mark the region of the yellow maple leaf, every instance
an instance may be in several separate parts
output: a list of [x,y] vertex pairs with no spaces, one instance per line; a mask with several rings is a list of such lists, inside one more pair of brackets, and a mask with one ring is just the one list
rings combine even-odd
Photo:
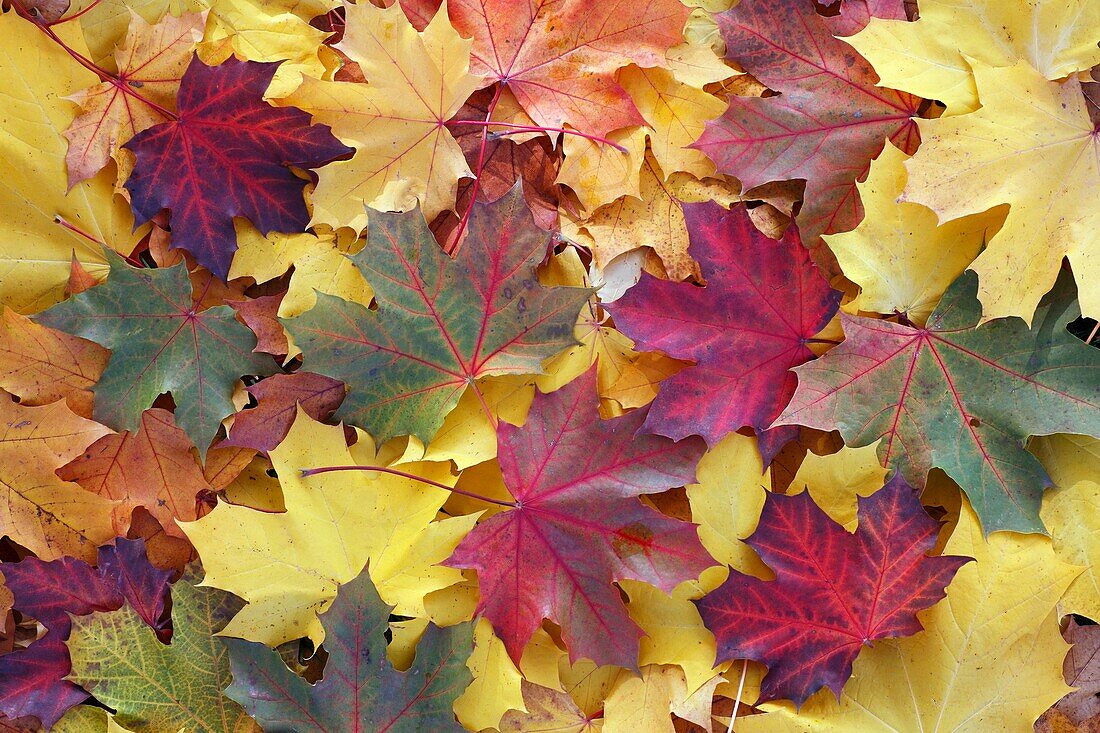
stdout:
[[[370,559],[370,572],[384,601],[397,607],[398,615],[424,616],[423,596],[461,580],[460,571],[439,566],[471,527],[477,515],[433,522],[448,492],[410,479],[382,473],[344,472],[301,477],[302,468],[339,465],[382,464],[369,437],[363,432],[353,450],[347,449],[342,426],[328,426],[314,421],[300,410],[286,439],[269,454],[282,488],[285,513],[266,513],[242,506],[219,504],[208,516],[180,526],[196,548],[206,571],[205,584],[227,590],[249,602],[222,632],[274,646],[306,635],[319,644],[324,632],[316,616],[330,604],[339,585],[356,577]],[[408,463],[401,469],[440,483],[454,483],[448,464]]]
[[897,201],[909,178],[903,163],[909,158],[888,141],[883,152],[873,161],[866,182],[856,184],[866,212],[864,219],[854,231],[823,236],[846,276],[862,289],[859,295],[847,308],[884,314],[905,313],[911,321],[923,325],[946,289],[978,255],[982,247],[999,227],[1005,211],[999,209],[950,220],[938,226],[935,212],[919,204]]
[[[194,45],[201,40],[204,16],[196,13],[175,17],[169,14],[154,25],[132,11],[129,29],[123,42],[116,47],[114,57],[120,82],[103,81],[80,92],[71,99],[83,109],[64,133],[69,142],[66,158],[70,186],[94,176],[136,133],[167,120],[163,114],[141,100],[131,97],[123,88],[133,89],[144,98],[169,111],[175,111],[180,80],[191,58]],[[130,173],[120,165],[120,182]]]
[[338,6],[336,0],[207,0],[186,0],[209,5],[206,33],[198,49],[199,58],[209,65],[218,65],[232,55],[245,60],[264,62],[283,62],[277,70],[266,94],[268,98],[281,98],[299,85],[301,76],[320,78],[339,63],[322,44],[328,34],[310,25],[310,19],[324,14]]
[[502,719],[499,727],[500,733],[588,733],[602,730],[602,718],[587,715],[568,693],[548,688],[523,680],[522,689],[524,708],[510,711]]
[[[76,107],[61,100],[97,82],[97,77],[76,63],[55,42],[14,12],[0,13],[0,35],[6,42],[5,54],[0,54],[0,283],[0,302],[22,313],[42,310],[61,299],[69,278],[73,253],[90,275],[102,280],[108,271],[99,241],[124,254],[132,251],[142,232],[133,232],[133,219],[128,204],[113,193],[114,172],[106,171],[68,190],[64,158],[67,144],[61,133],[72,121]],[[76,24],[63,24],[54,31],[76,52],[87,52]]]
[[1029,323],[1040,298],[1053,286],[1064,256],[1069,258],[1077,282],[1082,312],[1089,317],[1100,316],[1100,212],[1088,192],[1100,191],[1100,144],[1088,113],[1080,82],[1075,77],[1061,84],[1050,82],[1024,62],[1008,68],[991,68],[974,61],[974,73],[983,107],[975,113],[932,120],[918,120],[923,143],[907,164],[909,178],[902,200],[930,206],[943,222],[1010,203],[1010,210],[1003,226],[970,267],[979,275],[978,296],[983,306],[983,321],[1016,314]]
[[696,274],[696,265],[688,251],[689,239],[681,204],[713,200],[727,207],[740,199],[740,187],[732,182],[712,178],[700,180],[683,173],[674,173],[666,180],[659,164],[651,153],[647,155],[641,171],[640,197],[624,196],[610,204],[601,207],[586,218],[576,217],[564,210],[560,212],[563,235],[591,249],[598,267],[604,267],[620,254],[644,246],[650,247],[660,258],[669,279],[680,280]]
[[291,318],[311,309],[316,303],[316,291],[337,296],[345,300],[369,306],[373,297],[373,291],[361,272],[347,256],[350,246],[341,243],[331,234],[296,233],[292,234],[273,232],[265,236],[249,223],[238,218],[235,222],[238,248],[234,255],[229,274],[230,279],[248,276],[260,284],[281,276],[294,267],[286,293],[279,305],[278,316],[285,318]]
[[[643,69],[631,66],[619,72],[619,82],[631,97],[649,126],[648,135],[653,154],[662,170],[670,173],[682,171],[701,179],[715,174],[715,165],[702,151],[687,147],[698,139],[704,130],[705,123],[718,117],[726,111],[729,103],[705,91],[681,82],[673,70],[657,68]],[[728,69],[726,77],[735,73]]]
[[641,197],[640,182],[640,169],[643,163],[646,147],[646,128],[638,126],[633,126],[609,133],[607,139],[623,148],[626,152],[581,136],[565,135],[562,142],[565,158],[557,174],[556,183],[567,186],[574,192],[585,211],[593,211],[623,196]]
[[94,562],[97,546],[108,542],[114,535],[111,519],[113,503],[56,476],[54,470],[80,455],[87,446],[111,431],[102,425],[74,414],[63,400],[39,407],[25,407],[15,403],[7,393],[0,392],[0,534],[7,535],[45,561],[72,555]]
[[1007,67],[1024,60],[1050,81],[1060,79],[1100,63],[1100,5],[1093,0],[921,0],[917,22],[873,18],[860,33],[845,39],[873,64],[882,85],[944,102],[950,115],[970,112],[979,108],[979,95],[968,59],[974,59],[986,66]]
[[[769,473],[765,470],[754,438],[731,433],[705,454],[697,466],[697,483],[686,488],[692,512],[692,520],[699,525],[700,542],[716,560],[740,572],[766,578],[771,576],[771,572],[751,548],[742,541],[755,530],[771,482]],[[708,569],[699,581],[709,589],[716,587],[724,580],[725,571],[716,574]]]
[[1034,438],[1029,447],[1050,474],[1055,487],[1044,495],[1041,517],[1051,534],[1055,553],[1064,561],[1085,567],[1085,571],[1071,584],[1062,599],[1062,612],[1078,613],[1094,620],[1100,618],[1100,512],[1096,511],[1100,503],[1100,440],[1079,435],[1054,435]]
[[650,665],[642,668],[640,677],[633,677],[618,685],[605,700],[603,729],[605,733],[635,733],[642,731],[657,733],[676,733],[671,714],[691,722],[707,730],[711,729],[711,706],[715,688],[722,680],[716,676],[700,688],[693,690],[686,684],[683,671],[675,666]]
[[971,556],[977,561],[963,565],[948,588],[946,599],[920,615],[925,631],[903,639],[880,640],[860,653],[839,702],[825,689],[814,696],[797,713],[790,703],[770,703],[762,706],[769,714],[739,718],[737,730],[743,733],[793,733],[922,731],[926,733],[987,733],[991,731],[1030,731],[1034,720],[1070,689],[1062,679],[1062,661],[1068,647],[1060,636],[1055,604],[1080,570],[1057,559],[1048,537],[1001,532],[984,539],[974,511],[967,504],[944,553]]
[[839,452],[823,456],[808,452],[796,471],[788,493],[795,494],[807,490],[820,508],[849,531],[854,531],[857,525],[858,498],[868,496],[883,486],[887,471],[877,458],[877,443],[858,448],[843,447]]
[[633,621],[639,625],[645,634],[640,641],[639,666],[654,665],[675,665],[680,672],[689,692],[698,690],[714,679],[725,665],[715,666],[716,644],[712,633],[706,629],[692,600],[703,596],[703,591],[696,582],[683,583],[670,595],[650,585],[641,582],[625,580],[620,585],[629,598],[628,611]]
[[363,205],[386,211],[408,211],[419,202],[428,221],[454,205],[459,177],[472,175],[458,144],[443,123],[454,115],[480,83],[480,78],[469,73],[470,41],[461,38],[450,24],[444,7],[422,32],[415,31],[398,4],[383,9],[364,2],[346,7],[346,35],[336,47],[358,64],[369,83],[332,82],[309,78],[284,100],[311,113],[318,120],[332,127],[333,134],[357,150],[351,159],[328,164],[319,172],[319,182],[313,196],[313,222],[363,231],[368,217]]

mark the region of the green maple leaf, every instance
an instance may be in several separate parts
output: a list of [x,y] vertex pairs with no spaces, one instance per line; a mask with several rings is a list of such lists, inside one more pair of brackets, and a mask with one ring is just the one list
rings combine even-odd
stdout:
[[461,731],[451,707],[473,677],[464,664],[472,651],[472,621],[445,629],[430,625],[419,644],[411,669],[406,672],[397,672],[386,658],[386,633],[391,609],[381,601],[366,571],[340,589],[330,609],[319,616],[325,629],[324,649],[329,653],[321,681],[313,685],[290,670],[275,651],[261,644],[237,639],[225,639],[232,665],[233,683],[226,691],[227,696],[241,704],[269,733],[349,733],[363,731],[387,731],[394,733],[429,731]]
[[172,587],[173,634],[169,646],[160,642],[151,628],[128,606],[113,612],[73,617],[71,634],[67,643],[73,666],[69,678],[93,694],[101,702],[116,711],[115,720],[133,733],[163,733],[179,731],[200,731],[212,733],[243,733],[257,730],[242,708],[222,694],[231,677],[228,651],[213,636],[242,605],[237,598],[213,588],[197,587],[202,572],[194,565]]
[[369,430],[379,442],[396,435],[412,434],[428,443],[469,384],[487,375],[542,373],[541,361],[575,342],[573,330],[578,312],[592,291],[578,288],[543,288],[534,271],[545,255],[549,235],[535,226],[518,186],[495,204],[475,204],[465,241],[454,261],[441,251],[419,210],[402,214],[372,213],[367,244],[354,259],[374,290],[378,312],[319,292],[317,305],[303,316],[283,322],[303,352],[307,369],[344,381],[351,390],[338,415]]
[[986,531],[1043,532],[1039,512],[1043,492],[1051,482],[1038,460],[1024,449],[1028,436],[1072,432],[1100,437],[1100,352],[1071,335],[1065,326],[1079,316],[1079,308],[1066,272],[1038,307],[1031,328],[1015,317],[994,320],[978,327],[982,309],[977,297],[977,276],[968,270],[951,285],[923,329],[841,313],[846,340],[818,360],[797,368],[799,385],[790,405],[776,422],[840,431],[849,446],[866,446],[880,439],[879,456],[885,466],[900,468],[913,485],[922,486],[931,467],[942,469],[965,490]]
[[162,392],[171,392],[176,404],[175,420],[185,430],[204,457],[222,419],[235,411],[231,398],[236,379],[244,375],[269,373],[274,365],[269,358],[251,352],[257,341],[251,331],[236,321],[231,308],[221,305],[196,312],[192,303],[192,287],[184,264],[162,269],[140,269],[129,266],[121,256],[105,250],[112,271],[107,281],[71,298],[36,316],[37,322],[93,341],[112,350],[109,364],[95,388],[94,420],[119,430],[137,430],[143,412]]

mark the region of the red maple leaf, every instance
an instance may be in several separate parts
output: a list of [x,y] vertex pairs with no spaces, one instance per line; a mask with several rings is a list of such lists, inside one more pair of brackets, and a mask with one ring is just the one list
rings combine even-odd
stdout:
[[744,206],[727,212],[714,202],[684,205],[692,256],[698,261],[708,284],[705,288],[645,277],[619,300],[606,306],[618,327],[642,349],[662,351],[673,357],[697,362],[664,381],[646,421],[646,430],[676,439],[699,434],[712,446],[727,434],[747,425],[763,431],[781,412],[794,393],[797,381],[790,369],[814,358],[806,341],[823,328],[836,311],[842,293],[832,290],[810,259],[793,227],[778,241],[767,238],[754,227]]
[[600,420],[596,403],[596,378],[594,369],[557,392],[536,396],[524,428],[501,423],[498,433],[498,457],[505,482],[516,500],[513,508],[486,519],[463,540],[446,564],[478,571],[481,593],[478,608],[493,624],[513,660],[518,663],[524,647],[545,617],[558,623],[572,660],[585,656],[598,663],[636,668],[640,630],[629,617],[613,581],[633,578],[669,591],[714,563],[699,542],[694,525],[663,515],[638,501],[636,497],[691,483],[704,446],[695,438],[676,443],[656,435],[634,435],[644,419],[644,409],[608,421]]
[[0,710],[9,717],[36,716],[48,730],[72,707],[88,698],[87,692],[66,678],[72,668],[66,643],[71,627],[70,615],[86,615],[94,612],[116,610],[127,602],[154,628],[160,629],[171,573],[154,567],[147,561],[144,541],[117,538],[114,546],[100,547],[96,568],[79,559],[68,557],[48,562],[29,557],[17,563],[0,563],[0,573],[15,599],[14,608],[38,621],[47,631],[42,637],[25,648],[0,656]]
[[812,0],[747,0],[717,17],[727,49],[726,56],[780,95],[765,98],[731,96],[728,112],[708,125],[695,146],[706,153],[722,172],[736,177],[747,189],[769,181],[806,179],[805,201],[797,219],[804,238],[815,249],[819,234],[851,230],[862,220],[863,211],[855,184],[889,137],[897,147],[911,154],[920,140],[913,120],[921,100],[908,94],[876,86],[878,78],[870,64],[849,45],[834,37],[837,29],[815,11]]
[[232,217],[247,217],[262,233],[303,231],[310,221],[302,193],[306,181],[294,174],[289,167],[314,168],[353,151],[339,142],[325,125],[310,125],[310,115],[295,108],[271,106],[262,98],[278,65],[230,60],[211,68],[194,58],[183,76],[178,97],[178,119],[139,132],[124,146],[136,154],[136,166],[126,185],[139,225],[167,208],[171,213],[172,247],[186,250],[220,278],[225,279],[237,244]]
[[696,602],[705,625],[716,634],[719,661],[744,658],[764,663],[769,669],[761,685],[761,701],[787,697],[799,705],[825,685],[839,697],[861,647],[877,639],[911,635],[923,629],[915,614],[945,597],[945,588],[959,567],[972,559],[954,556],[928,557],[941,526],[927,515],[911,487],[897,476],[869,497],[859,499],[859,527],[852,535],[817,506],[807,491],[791,496],[768,493],[757,529],[746,541],[777,576],[770,582],[734,571],[720,588]]

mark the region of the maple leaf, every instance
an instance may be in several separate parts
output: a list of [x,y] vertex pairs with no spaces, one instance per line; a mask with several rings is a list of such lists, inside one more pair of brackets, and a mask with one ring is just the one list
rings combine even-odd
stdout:
[[855,184],[888,138],[904,152],[912,152],[918,143],[917,130],[911,119],[917,114],[919,98],[875,85],[878,79],[869,63],[833,35],[834,31],[806,0],[747,0],[717,17],[729,58],[779,95],[765,98],[733,96],[726,114],[710,123],[695,146],[706,153],[717,165],[719,171],[737,177],[746,189],[774,180],[806,179],[805,202],[797,218],[804,240],[812,245],[820,234],[850,230],[864,217]]
[[125,603],[130,603],[149,626],[158,628],[168,591],[169,572],[158,570],[149,564],[143,541],[118,538],[114,547],[100,547],[96,569],[75,557],[46,562],[30,556],[18,563],[1,563],[0,572],[13,595],[15,608],[38,621],[46,630],[46,634],[26,648],[0,656],[0,711],[11,717],[34,715],[49,729],[69,708],[85,700],[87,692],[65,678],[71,668],[65,642],[70,633],[71,617],[118,609]]
[[923,486],[928,470],[937,466],[958,482],[973,504],[986,530],[1044,531],[1038,513],[1043,490],[1050,484],[1044,469],[1022,446],[1028,435],[1067,432],[1100,436],[1100,384],[1091,375],[1100,365],[1100,354],[1069,334],[1064,326],[1079,316],[1067,275],[1039,307],[1030,330],[1018,319],[1000,319],[977,329],[980,307],[976,299],[976,276],[967,271],[948,289],[924,329],[841,313],[846,340],[818,361],[798,368],[798,390],[777,423],[839,430],[848,446],[864,446],[883,438],[878,448],[882,465],[899,468],[913,485]]
[[930,557],[940,525],[926,515],[913,489],[898,476],[869,497],[859,500],[859,528],[851,535],[819,508],[807,492],[792,496],[768,493],[757,529],[746,541],[777,576],[772,582],[734,571],[722,586],[697,602],[701,616],[718,640],[718,660],[748,659],[763,662],[769,669],[761,685],[761,701],[787,697],[800,706],[811,694],[826,685],[839,697],[861,647],[877,639],[911,635],[923,629],[915,614],[945,597],[945,587],[969,557]]
[[353,158],[323,168],[313,199],[313,221],[363,231],[368,220],[364,204],[376,209],[406,211],[419,204],[429,220],[453,206],[459,177],[472,175],[457,143],[443,123],[456,113],[477,86],[479,78],[469,73],[469,42],[460,37],[441,13],[419,34],[396,5],[385,9],[362,3],[346,6],[345,36],[336,47],[357,64],[369,83],[330,81],[305,78],[301,86],[283,101],[303,108],[328,125],[339,138],[356,148]]
[[974,111],[984,104],[975,85],[972,60],[984,66],[1009,67],[1023,60],[1049,80],[1060,80],[1100,63],[1097,38],[1100,33],[1100,7],[1089,0],[1045,0],[1023,3],[988,0],[921,0],[919,18],[912,23],[879,15],[882,20],[871,20],[859,34],[844,39],[870,61],[885,85],[944,102],[950,115]]
[[1029,323],[1034,309],[1057,278],[1063,257],[1068,258],[1078,284],[1082,312],[1091,317],[1100,316],[1100,273],[1094,254],[1100,242],[1100,215],[1083,192],[1100,189],[1100,120],[1090,118],[1086,86],[1094,107],[1100,99],[1098,84],[1082,85],[1075,77],[1061,84],[1049,82],[1024,62],[1005,68],[991,68],[974,61],[974,78],[983,103],[980,111],[919,124],[926,142],[907,165],[909,180],[901,199],[930,207],[945,221],[1007,203],[1011,205],[1005,223],[970,267],[978,274],[984,321],[1016,314]]
[[289,167],[314,168],[351,152],[322,125],[309,125],[309,115],[295,108],[274,108],[262,99],[277,65],[231,60],[212,68],[194,58],[183,75],[178,93],[178,119],[153,126],[135,135],[124,147],[136,154],[135,169],[126,183],[135,215],[141,224],[168,208],[172,227],[172,247],[186,250],[219,277],[226,278],[237,242],[232,217],[247,217],[260,231],[301,231],[310,223],[302,192],[305,181],[294,174]]
[[[519,105],[510,94],[503,94],[494,108],[492,90],[476,91],[448,122],[448,126],[462,150],[471,169],[477,169],[481,159],[477,190],[478,201],[493,202],[505,196],[518,180],[522,180],[524,198],[536,224],[544,230],[553,230],[557,222],[559,198],[555,180],[562,157],[554,148],[551,140],[541,136],[519,143],[507,138],[488,136],[482,153],[482,127],[461,122],[485,121],[490,110],[494,110],[494,119],[500,118],[502,112],[512,112],[515,119],[521,119],[515,109]],[[457,214],[445,212],[431,226],[441,242],[447,239],[460,220]],[[465,179],[459,183],[455,211],[464,212],[469,206],[473,188],[473,179]]]
[[926,631],[906,638],[881,640],[861,652],[840,699],[826,692],[810,699],[799,711],[789,704],[764,703],[765,715],[744,716],[737,724],[746,733],[894,733],[898,731],[952,731],[962,733],[1031,729],[1031,721],[1070,690],[1061,677],[1062,662],[1067,650],[1058,629],[1057,601],[1080,569],[1057,560],[1047,537],[999,532],[984,539],[975,514],[965,502],[958,521],[944,552],[974,557],[975,562],[961,566],[947,591],[947,600],[920,614]]
[[794,393],[796,379],[788,370],[814,357],[806,342],[829,322],[839,305],[840,293],[831,289],[811,261],[794,228],[778,241],[767,238],[754,227],[744,206],[727,211],[712,202],[684,206],[692,253],[709,284],[703,289],[687,283],[672,283],[647,276],[617,301],[606,306],[619,328],[642,349],[658,349],[673,357],[697,362],[664,381],[646,419],[646,429],[675,439],[700,434],[712,446],[728,433],[748,424],[760,430],[771,424]]
[[136,733],[157,733],[185,729],[215,733],[258,730],[239,707],[221,693],[230,681],[229,655],[212,637],[240,605],[238,600],[218,590],[198,587],[198,571],[192,567],[172,587],[172,644],[164,645],[129,606],[112,612],[73,618],[68,646],[73,665],[69,678],[114,710],[117,722]]
[[135,133],[164,121],[163,113],[145,100],[169,112],[174,112],[180,81],[192,56],[192,47],[201,39],[204,16],[197,13],[189,13],[177,18],[169,14],[153,26],[137,14],[132,14],[126,38],[115,50],[114,57],[118,71],[116,79],[104,81],[77,94],[72,100],[83,109],[64,133],[69,142],[66,158],[70,187],[95,175]]
[[[197,50],[199,58],[209,65],[217,65],[232,57],[253,62],[280,62],[267,93],[267,98],[276,99],[284,97],[300,84],[302,76],[318,78],[329,72],[332,57],[321,58],[325,53],[324,42],[328,33],[309,22],[317,16],[322,18],[338,4],[336,0],[209,0],[200,4],[209,8],[208,21],[203,40]],[[109,18],[95,18],[94,11],[83,17],[103,25],[109,22]]]
[[651,583],[668,592],[680,582],[694,577],[713,562],[701,546],[694,526],[665,516],[640,503],[636,497],[691,482],[703,445],[694,439],[674,443],[658,436],[634,435],[644,420],[644,409],[602,422],[595,404],[596,375],[594,369],[551,395],[537,395],[523,429],[502,422],[498,431],[498,458],[507,486],[517,504],[481,523],[459,544],[447,565],[478,570],[480,594],[477,610],[492,622],[514,662],[545,617],[559,624],[571,657],[631,668],[637,665],[639,629],[630,619],[612,581],[631,579]]
[[304,315],[283,322],[304,354],[306,368],[354,386],[336,416],[363,426],[380,442],[396,435],[415,435],[427,444],[470,383],[486,375],[541,373],[541,361],[573,343],[573,322],[591,291],[577,288],[543,289],[534,270],[544,257],[548,236],[534,225],[517,186],[510,195],[492,204],[475,203],[462,249],[454,261],[441,251],[420,212],[373,215],[367,245],[354,259],[376,292],[377,312],[330,296],[318,295],[318,305]]
[[331,607],[320,616],[326,632],[324,647],[328,654],[322,681],[312,684],[290,670],[276,652],[260,644],[225,638],[232,666],[233,681],[225,695],[242,705],[267,731],[292,729],[301,733],[330,733],[336,731],[372,731],[463,730],[455,721],[452,704],[471,679],[465,663],[472,650],[472,623],[466,623],[446,629],[430,626],[418,645],[413,668],[407,672],[395,671],[386,654],[386,635],[391,608],[380,599],[366,571],[340,589]]
[[[457,31],[473,39],[470,70],[485,77],[485,85],[498,81],[510,89],[529,116],[540,126],[559,128],[566,123],[579,130],[598,135],[644,121],[627,93],[614,79],[614,71],[633,62],[641,67],[666,66],[665,50],[679,43],[688,11],[678,0],[646,0],[642,3],[622,1],[593,3],[579,0],[541,1],[517,5],[507,0],[451,0],[446,4]],[[411,17],[425,17],[441,5],[439,0],[401,0]]]
[[119,429],[136,430],[143,412],[162,392],[171,392],[176,402],[175,421],[189,436],[203,458],[223,418],[235,411],[231,398],[234,383],[241,375],[269,373],[274,366],[270,359],[250,351],[255,340],[250,331],[234,319],[232,308],[220,305],[197,312],[192,302],[192,289],[185,265],[156,269],[139,269],[129,266],[116,254],[107,252],[112,274],[106,283],[78,295],[37,316],[39,323],[92,340],[112,350],[110,361],[95,389],[95,419]]
[[79,484],[88,491],[114,501],[113,516],[115,531],[123,536],[130,526],[132,511],[142,505],[156,518],[171,536],[184,537],[175,520],[191,521],[197,518],[197,497],[201,492],[210,491],[211,487],[193,454],[194,447],[184,431],[177,427],[171,413],[161,409],[149,409],[142,414],[137,431],[105,435],[89,446],[83,453],[56,470],[57,477]]
[[522,680],[522,693],[523,709],[518,708],[508,711],[500,722],[499,730],[503,733],[530,733],[541,730],[565,733],[584,733],[597,730],[602,730],[602,726],[595,722],[580,709],[568,693],[535,684],[527,680]]
[[236,413],[229,437],[219,443],[219,447],[246,447],[265,452],[272,450],[285,438],[295,419],[298,404],[311,417],[319,422],[329,419],[340,405],[346,393],[344,383],[323,376],[306,372],[299,372],[288,375],[277,374],[247,387],[247,391],[257,402],[256,407]]

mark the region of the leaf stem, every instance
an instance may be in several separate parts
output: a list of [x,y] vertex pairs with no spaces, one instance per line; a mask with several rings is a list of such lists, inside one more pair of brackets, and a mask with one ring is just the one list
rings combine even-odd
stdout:
[[307,477],[324,473],[340,471],[363,471],[385,473],[413,480],[477,500],[501,506],[512,507],[517,507],[516,502],[508,502],[484,496],[418,476],[414,474],[386,467],[366,465],[345,465],[341,466],[329,466],[306,469],[301,469],[301,477]]
[[831,339],[819,338],[810,338],[806,339],[806,343],[811,344],[822,344],[839,345],[841,341]]
[[[106,244],[87,232],[74,225],[59,215],[54,215],[54,222],[66,229],[104,248],[108,248]],[[136,259],[131,255],[127,255],[120,252],[119,254],[129,263],[136,268],[144,268],[145,266],[140,260]]]
[[509,128],[507,131],[492,133],[497,136],[520,134],[527,132],[548,132],[572,135],[608,145],[623,153],[629,152],[625,147],[602,137],[571,129],[525,125],[487,120],[451,120],[446,124],[455,124],[478,125],[487,127],[492,126],[499,126]]
[[488,134],[488,125],[498,104],[503,91],[504,86],[499,84],[487,108],[485,120],[485,125],[482,130],[478,158],[475,175],[471,189],[471,197],[467,208],[462,217],[458,226],[455,230],[453,239],[450,245],[446,250],[449,255],[454,256],[458,250],[464,233],[476,202],[484,166],[484,160]]
[[30,22],[57,44],[69,55],[81,65],[96,75],[103,81],[113,85],[125,94],[145,104],[170,120],[178,120],[179,116],[137,92],[123,79],[118,76],[107,71],[70,47],[39,17],[26,9],[19,0],[12,0],[12,6],[19,16]]
[[748,660],[743,660],[743,665],[733,711],[732,711],[727,733],[733,733],[735,723],[738,711],[741,701],[747,674]]

